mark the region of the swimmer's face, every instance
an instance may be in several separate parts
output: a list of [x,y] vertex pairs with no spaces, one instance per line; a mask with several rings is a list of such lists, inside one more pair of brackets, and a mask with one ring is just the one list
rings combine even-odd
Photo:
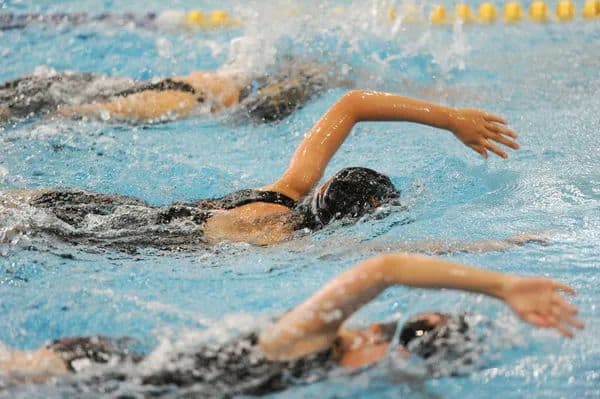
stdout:
[[[341,366],[351,368],[357,368],[367,366],[375,363],[383,358],[387,352],[396,328],[395,323],[387,324],[376,323],[371,325],[365,329],[359,330],[340,330],[335,348]],[[400,332],[400,341],[403,345],[397,347],[398,353],[402,356],[408,356],[408,352],[405,348],[404,338],[408,338],[409,341],[414,338],[419,337],[447,323],[449,315],[437,312],[426,312],[411,318],[409,322],[403,326]]]
[[[341,330],[339,334],[335,349],[338,356],[338,361],[341,366],[349,368],[359,368],[373,364],[382,359],[387,353],[390,343],[390,339],[389,334],[384,333],[385,328],[383,324],[374,324],[362,330]],[[399,351],[403,354],[408,353],[400,346]]]

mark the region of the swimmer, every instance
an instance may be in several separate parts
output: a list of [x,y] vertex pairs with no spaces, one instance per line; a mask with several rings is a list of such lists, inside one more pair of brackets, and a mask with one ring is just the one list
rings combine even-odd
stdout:
[[200,112],[214,112],[238,106],[239,112],[258,122],[271,122],[283,119],[302,106],[316,94],[329,88],[348,84],[328,76],[323,65],[297,61],[285,61],[276,73],[252,78],[248,78],[238,71],[226,68],[215,71],[195,71],[185,76],[140,81],[91,73],[59,72],[42,68],[30,75],[0,84],[0,122],[10,120],[27,118],[36,115],[57,113],[66,117],[77,118],[86,117],[135,123],[160,122],[184,117]]
[[388,176],[368,168],[357,167],[345,168],[315,189],[331,159],[356,124],[361,121],[404,121],[418,123],[447,130],[468,147],[487,158],[488,150],[505,159],[509,156],[498,144],[517,150],[516,133],[508,128],[504,119],[481,110],[452,108],[387,93],[357,90],[349,92],[340,98],[307,133],[294,154],[286,171],[274,182],[259,188],[238,191],[216,200],[203,200],[191,203],[180,203],[159,207],[151,206],[139,199],[117,195],[98,194],[80,190],[31,190],[0,192],[0,213],[26,207],[29,215],[40,215],[28,222],[18,221],[22,225],[29,225],[32,231],[46,233],[71,242],[129,248],[148,246],[162,248],[182,248],[221,242],[245,242],[257,245],[268,245],[291,239],[298,230],[316,230],[337,219],[357,219],[385,204],[398,203],[400,193]]
[[[375,364],[387,356],[406,358],[413,354],[426,360],[457,352],[461,344],[468,344],[470,324],[465,316],[431,311],[410,317],[398,331],[397,321],[372,324],[364,328],[351,328],[344,323],[349,317],[388,288],[399,285],[423,288],[446,288],[487,295],[503,302],[521,319],[537,327],[554,329],[566,337],[573,337],[573,328],[582,329],[584,325],[576,318],[577,310],[559,292],[575,293],[568,285],[542,277],[524,277],[476,268],[441,259],[406,253],[395,253],[372,258],[339,275],[306,300],[257,332],[239,336],[223,344],[208,344],[173,353],[160,352],[161,364],[152,364],[152,359],[145,361],[143,355],[129,351],[126,339],[115,340],[101,336],[58,339],[34,352],[5,351],[0,354],[0,367],[9,382],[14,374],[28,382],[43,382],[53,377],[90,370],[101,364],[117,365],[126,363],[138,370],[130,379],[143,385],[191,387],[194,392],[221,397],[237,395],[260,395],[282,390],[296,383],[308,383],[325,377],[327,372],[337,367],[358,370]],[[121,375],[118,370],[109,368],[105,378],[122,381],[128,380],[128,374]],[[92,384],[102,381],[102,375],[93,374]],[[398,336],[398,346],[391,345]],[[86,385],[85,390],[93,389],[93,385]]]

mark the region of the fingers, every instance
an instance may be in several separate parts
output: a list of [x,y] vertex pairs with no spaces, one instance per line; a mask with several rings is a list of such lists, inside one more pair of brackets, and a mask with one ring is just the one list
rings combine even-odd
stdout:
[[578,312],[577,308],[568,302],[558,294],[554,293],[552,297],[553,309],[553,314],[560,319],[562,323],[565,323],[573,327],[580,329],[584,329],[584,324],[579,320],[574,317]]
[[514,139],[518,138],[518,134],[512,130],[503,126],[493,123],[486,123],[486,128],[492,131],[503,135],[508,136]]
[[576,307],[571,304],[563,298],[558,294],[557,293],[553,293],[552,298],[551,300],[553,304],[558,306],[566,312],[573,315],[578,313],[578,311]]
[[531,324],[536,326],[539,327],[550,327],[550,323],[546,317],[542,317],[542,316],[535,313],[529,313],[522,315],[523,319]]
[[508,158],[508,154],[497,146],[489,141],[490,140],[484,140],[483,145],[489,150],[501,157],[505,159]]
[[519,144],[514,141],[494,132],[487,132],[487,137],[506,146],[516,150],[519,149]]
[[560,323],[559,322],[555,322],[557,323],[554,323],[553,327],[557,330],[563,335],[570,338],[573,338],[574,335],[572,331],[571,330]]
[[490,122],[495,122],[503,124],[507,124],[507,121],[503,118],[499,116],[493,114],[487,113],[484,114],[484,119],[485,119]]
[[574,327],[578,329],[582,329],[584,328],[584,324],[579,320],[572,316],[567,314],[568,315],[564,315],[564,322],[565,322]]
[[563,283],[556,281],[552,281],[552,287],[555,289],[557,289],[572,295],[576,295],[576,291],[571,287]]
[[486,149],[483,145],[472,145],[471,147],[472,149],[480,154],[486,159],[488,158],[488,153]]

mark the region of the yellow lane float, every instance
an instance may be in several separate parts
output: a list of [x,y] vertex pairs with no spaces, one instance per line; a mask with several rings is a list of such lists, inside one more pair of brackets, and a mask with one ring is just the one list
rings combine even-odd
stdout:
[[530,19],[536,22],[546,22],[548,19],[548,7],[544,1],[537,0],[530,3],[529,14]]
[[513,23],[518,21],[522,19],[522,8],[520,3],[515,1],[510,1],[505,4],[504,11],[504,18],[505,22],[509,23]]
[[480,5],[479,10],[479,20],[485,23],[491,23],[495,21],[497,16],[497,13],[496,8],[494,4],[490,2],[485,2]]
[[473,22],[474,18],[470,8],[468,4],[464,3],[459,3],[456,5],[455,12],[456,18],[461,21],[465,23]]
[[434,24],[443,24],[447,22],[447,19],[446,10],[443,6],[439,5],[434,6],[434,7],[430,17],[431,22]]

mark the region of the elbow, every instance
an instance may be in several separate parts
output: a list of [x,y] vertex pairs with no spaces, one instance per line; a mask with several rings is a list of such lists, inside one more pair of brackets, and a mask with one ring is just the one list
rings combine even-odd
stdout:
[[350,115],[356,120],[359,120],[359,116],[362,105],[366,97],[366,92],[361,90],[350,90],[343,95],[337,102],[336,106],[342,110],[345,114]]
[[339,103],[351,105],[355,106],[359,104],[362,100],[364,100],[366,93],[365,91],[361,90],[353,89],[355,90],[350,90],[348,91],[340,98]]

